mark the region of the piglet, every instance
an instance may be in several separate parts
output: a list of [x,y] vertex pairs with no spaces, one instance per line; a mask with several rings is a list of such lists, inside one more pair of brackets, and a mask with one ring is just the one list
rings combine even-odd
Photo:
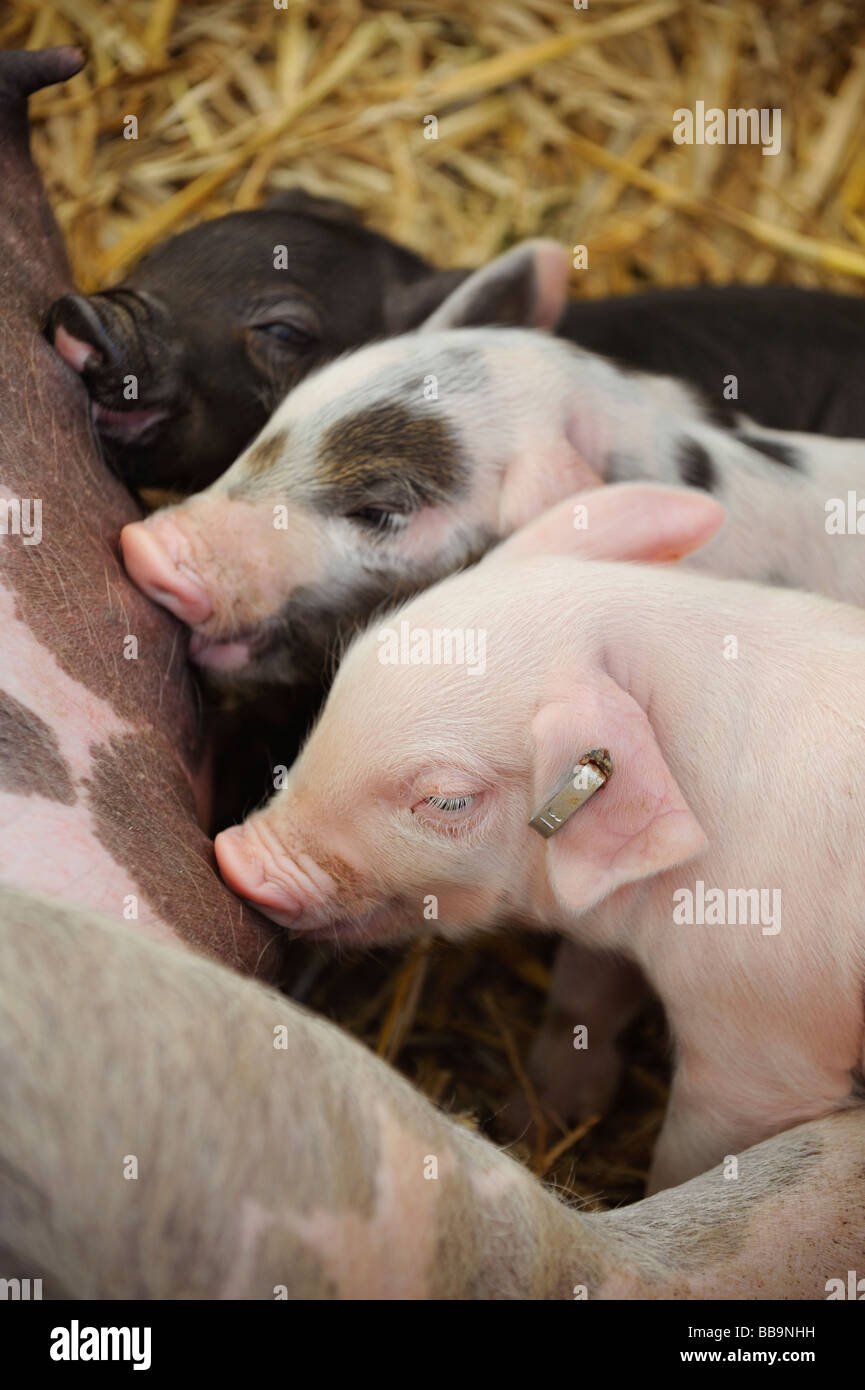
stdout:
[[[570,502],[466,574],[449,578],[377,624],[348,649],[317,726],[282,789],[264,809],[216,839],[218,863],[230,888],[303,937],[369,944],[435,930],[450,939],[506,923],[553,931],[584,945],[617,952],[643,970],[665,1005],[677,1048],[671,1100],[653,1165],[652,1189],[682,1181],[739,1149],[797,1123],[862,1101],[865,787],[858,773],[865,750],[865,614],[819,597],[725,581],[667,566],[595,562],[556,552],[580,548]],[[696,492],[682,494],[654,552],[663,560],[701,544],[719,523],[718,503]],[[631,495],[614,521],[615,493],[604,503],[605,552],[649,558],[652,547]],[[569,818],[554,798],[573,781],[583,786],[588,762],[604,784]]]
[[733,431],[719,427],[696,390],[680,381],[633,372],[541,332],[470,327],[497,296],[526,305],[526,320],[537,327],[550,326],[567,275],[562,253],[554,243],[528,243],[461,284],[420,331],[351,353],[307,379],[286,398],[257,439],[209,490],[125,529],[122,540],[126,568],[142,589],[193,627],[191,656],[219,676],[292,683],[316,678],[342,632],[384,603],[417,590],[466,563],[561,499],[588,485],[642,478],[698,488],[721,499],[729,523],[695,563],[725,575],[808,588],[858,602],[865,602],[865,550],[856,532],[839,535],[827,531],[827,500],[843,499],[865,479],[865,444],[799,435],[790,437],[743,422]]
[[[93,422],[109,458],[130,485],[192,490],[213,481],[252,440],[285,394],[322,362],[374,339],[406,332],[416,326],[472,273],[465,269],[439,270],[408,249],[361,225],[347,204],[291,189],[256,209],[206,221],[158,246],[118,285],[91,295],[65,294],[48,311],[46,331],[58,352],[83,381],[90,395]],[[857,386],[865,366],[865,301],[849,296],[785,286],[697,286],[612,298],[567,301],[564,277],[551,318],[559,336],[643,369],[673,373],[701,387],[721,406],[726,381],[735,376],[740,408],[765,425],[842,435],[865,434],[865,402]],[[523,323],[531,305],[519,280],[474,301],[474,323]]]
[[261,428],[281,398],[315,367],[355,346],[408,327],[411,314],[438,300],[453,284],[453,272],[436,272],[411,251],[362,226],[344,204],[296,191],[275,195],[261,208],[209,220],[166,241],[149,254],[121,284],[92,295],[64,294],[50,306],[45,331],[59,354],[82,379],[90,395],[92,419],[108,457],[127,482],[136,487],[166,486],[179,491],[201,488],[221,474]]

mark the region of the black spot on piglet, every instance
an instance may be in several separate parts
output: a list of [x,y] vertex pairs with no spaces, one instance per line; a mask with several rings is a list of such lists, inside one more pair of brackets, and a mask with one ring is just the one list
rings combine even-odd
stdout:
[[713,491],[717,481],[715,467],[706,448],[694,440],[683,438],[677,442],[678,466],[682,481],[688,486],[702,489],[708,492]]
[[761,453],[781,465],[794,469],[798,469],[800,465],[800,457],[796,449],[789,445],[776,440],[739,433],[737,437],[741,443]]

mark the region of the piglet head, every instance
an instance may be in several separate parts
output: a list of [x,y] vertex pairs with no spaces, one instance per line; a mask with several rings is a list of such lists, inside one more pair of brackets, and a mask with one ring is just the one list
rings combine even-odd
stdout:
[[134,486],[169,486],[181,492],[203,487],[220,475],[248,444],[286,393],[321,363],[406,321],[388,314],[383,301],[422,284],[433,298],[444,293],[435,274],[417,257],[360,225],[347,207],[294,190],[257,209],[207,221],[157,246],[118,287],[93,295],[65,294],[50,309],[45,331],[59,354],[81,377],[90,396],[94,423],[109,457],[123,477]]
[[[440,583],[356,641],[341,666],[320,720],[284,787],[260,813],[216,838],[217,860],[229,886],[280,923],[310,935],[368,943],[435,931],[452,938],[505,921],[560,928],[618,888],[677,864],[703,848],[706,838],[679,790],[641,704],[605,668],[602,593],[621,606],[634,586],[624,567],[523,555],[488,558],[477,570]],[[615,771],[608,784],[548,841],[535,834],[528,822],[577,768],[580,755],[597,747],[611,750]],[[708,497],[682,493],[677,525],[666,522],[658,558],[703,542],[720,521],[720,509]],[[601,528],[617,498],[623,499],[621,525],[608,528],[609,549],[651,557],[645,534],[631,535],[635,493],[670,490],[606,488],[597,496]]]
[[[398,664],[381,664],[379,634],[373,632],[353,645],[343,662],[318,725],[283,787],[264,810],[216,838],[216,852],[222,875],[237,894],[255,902],[276,921],[308,935],[369,944],[411,936],[427,929],[455,937],[479,922],[496,922],[509,898],[512,915],[518,915],[504,829],[515,814],[515,797],[500,794],[503,786],[514,792],[523,751],[518,734],[519,712],[513,705],[504,715],[509,728],[498,753],[499,732],[475,705],[484,705],[483,677],[460,671]],[[470,736],[470,709],[489,731],[490,741]],[[483,662],[483,646],[472,654]],[[402,612],[412,622],[412,605]],[[398,646],[401,617],[395,619]]]
[[[472,556],[474,532],[448,511],[433,508],[404,535],[403,517],[415,504],[415,493],[399,478],[336,484],[324,492],[304,473],[302,457],[292,458],[282,434],[259,442],[263,475],[257,482],[251,465],[239,482],[236,467],[205,492],[124,528],[121,538],[124,561],[131,578],[154,601],[166,607],[191,627],[190,657],[217,677],[234,683],[266,681],[289,684],[321,678],[340,645],[361,619],[379,606],[426,586],[444,570]],[[283,447],[281,485],[272,491],[269,461]],[[334,511],[337,490],[340,510]]]
[[[508,418],[486,353],[505,339],[499,330],[466,326],[499,315],[546,327],[554,321],[564,301],[566,273],[560,247],[529,242],[466,280],[433,315],[422,332],[385,341],[338,360],[303,382],[289,395],[256,439],[212,487],[177,508],[164,510],[123,532],[124,556],[130,575],[151,597],[169,607],[193,628],[192,657],[236,679],[283,681],[318,675],[338,640],[378,607],[407,596],[481,555],[501,534],[500,498],[503,469],[518,430]],[[544,335],[524,332],[501,371],[545,369],[539,354]],[[550,447],[563,455],[548,470],[561,496],[562,479],[556,465],[573,452],[561,433]],[[547,462],[537,430],[530,431],[539,475]],[[540,481],[530,489],[534,508],[543,502]]]
[[[157,299],[126,285],[94,295],[66,294],[54,302],[47,316],[46,333],[58,353],[81,378],[90,396],[93,423],[111,457],[115,449],[129,450],[141,459],[147,456],[169,432],[169,422],[179,409],[181,378],[178,346],[171,336],[168,308]],[[169,472],[148,474],[148,481],[173,482],[176,466],[173,462]]]

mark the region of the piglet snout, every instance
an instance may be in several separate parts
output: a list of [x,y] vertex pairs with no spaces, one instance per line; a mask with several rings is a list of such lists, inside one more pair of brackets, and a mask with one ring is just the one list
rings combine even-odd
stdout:
[[297,919],[317,919],[333,888],[328,876],[305,854],[291,855],[273,841],[273,835],[252,818],[243,824],[221,832],[215,839],[216,858],[224,880],[235,893],[257,907],[278,924],[284,926],[303,926]]
[[58,326],[55,332],[53,343],[55,350],[72,369],[80,374],[89,368],[97,366],[103,361],[103,354],[89,342],[70,334],[63,326]]
[[49,312],[46,328],[47,336],[60,356],[77,372],[81,373],[99,366],[104,360],[115,362],[119,356],[119,349],[91,300],[82,295],[68,294],[55,301]]
[[123,527],[120,540],[125,566],[134,583],[149,597],[192,627],[204,622],[212,615],[213,605],[201,581],[185,558],[186,542],[179,530],[170,522],[163,520],[158,523],[136,522]]

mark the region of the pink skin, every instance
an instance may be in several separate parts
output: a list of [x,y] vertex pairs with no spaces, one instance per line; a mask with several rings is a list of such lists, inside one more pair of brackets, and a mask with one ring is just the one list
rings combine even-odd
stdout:
[[250,643],[246,640],[213,641],[197,628],[213,615],[213,604],[199,575],[186,558],[189,548],[184,532],[166,517],[160,517],[156,524],[130,523],[121,532],[121,546],[127,571],[141,590],[154,602],[166,608],[192,629],[188,653],[193,662],[217,671],[230,672],[245,667],[250,658]]
[[84,371],[87,366],[99,363],[102,359],[102,354],[89,343],[75,337],[61,326],[56,332],[54,344],[55,349],[73,370],[80,374]]
[[182,621],[194,626],[204,622],[212,613],[212,604],[199,578],[185,558],[188,547],[182,532],[168,520],[163,519],[158,530],[135,523],[127,525],[120,534],[126,567],[134,574],[139,588],[155,602],[167,608]]
[[[314,573],[318,567],[315,555],[316,532],[307,519],[291,515],[284,530],[274,528],[272,511],[216,495],[204,494],[181,506],[156,513],[145,522],[125,525],[120,537],[125,567],[138,586],[154,601],[167,608],[193,629],[189,655],[200,665],[230,673],[247,665],[263,620],[278,610],[282,597],[282,578],[287,564],[308,565]],[[238,550],[244,555],[245,587],[227,619],[216,608],[202,576],[224,566],[220,555]]]
[[[368,944],[400,937],[412,899],[394,887],[382,901],[368,885],[358,893],[353,886],[364,882],[362,857],[358,855],[350,817],[328,817],[324,849],[309,850],[304,841],[289,828],[275,826],[271,816],[256,813],[243,824],[219,833],[215,845],[220,870],[229,888],[249,901],[255,901],[271,919],[312,939],[337,940],[344,944]],[[300,788],[296,808],[298,818],[318,825],[328,813],[313,791],[309,794]],[[325,859],[334,865],[334,875],[322,866]]]
[[250,820],[244,829],[233,827],[220,834],[220,868],[225,881],[237,892],[236,885],[253,886],[256,898],[279,925],[291,926],[306,908],[313,904],[322,904],[335,893],[335,886],[329,875],[321,869],[309,855],[302,853],[291,859],[274,839],[265,820]]
[[[664,1004],[678,1045],[670,1112],[656,1154],[652,1187],[669,1186],[776,1131],[851,1103],[851,1074],[862,1065],[861,982],[865,793],[851,772],[865,752],[861,673],[865,652],[865,615],[807,594],[759,589],[670,570],[549,558],[549,552],[581,544],[565,508],[557,541],[544,517],[534,534],[543,558],[532,558],[528,533],[469,572],[430,589],[395,616],[415,630],[481,628],[487,632],[487,668],[473,677],[464,665],[382,664],[378,625],[349,648],[318,724],[282,791],[232,837],[229,870],[234,889],[272,912],[274,882],[294,930],[342,937],[345,918],[381,938],[435,931],[452,938],[509,921],[559,932],[576,942],[621,954],[645,972]],[[675,927],[674,896],[699,881],[721,889],[760,887],[781,895],[783,920]],[[548,842],[533,834],[526,822],[571,773],[577,755],[596,746],[610,749],[616,769],[610,782]],[[679,537],[663,536],[659,556],[688,550],[705,538],[720,514],[709,498],[683,493]],[[624,554],[648,549],[631,501],[609,533]],[[333,885],[298,901],[303,854],[322,867]],[[735,632],[741,659],[725,661],[724,642]],[[831,826],[831,841],[813,832],[815,824]],[[784,701],[778,704],[778,671],[784,672]]]
[[[207,622],[213,612],[213,605],[198,574],[185,557],[189,547],[184,532],[164,516],[155,527],[137,523],[128,524],[120,534],[125,566],[140,589],[154,602],[166,608],[182,621],[194,629]],[[193,631],[188,650],[189,657],[197,663],[217,671],[229,672],[246,667],[250,656],[250,641],[241,639],[220,642],[209,640],[202,631]]]
[[[724,511],[711,499],[694,493],[645,485],[623,485],[590,490],[566,501],[511,538],[495,553],[496,560],[518,559],[531,554],[578,554],[587,559],[615,558],[666,563],[708,542],[721,526]],[[288,853],[283,829],[277,817],[285,798],[279,795],[266,809],[216,838],[216,855],[227,884],[280,924],[311,935],[345,938],[351,918],[340,901],[338,884],[316,867],[307,852]],[[323,813],[329,818],[324,840],[329,853],[338,855],[352,884],[364,881],[366,859],[358,851],[350,816],[346,823],[335,822],[333,806],[322,806],[314,777],[304,776],[305,760],[303,756],[290,773],[296,813],[293,825],[317,824]],[[399,792],[413,814],[439,820],[426,798],[441,793],[473,796],[479,810],[487,790],[482,780],[463,768],[450,777],[420,773],[415,786],[406,789],[404,776]],[[352,933],[368,940],[385,935],[397,938],[405,932],[405,895],[393,893],[390,902],[372,905],[359,913],[356,901]],[[478,915],[478,885],[458,889],[459,911]],[[591,524],[584,529],[573,529],[574,507],[586,508]],[[395,798],[387,780],[376,776],[375,791],[382,800]],[[371,728],[378,724],[379,710],[370,709]]]
[[[120,537],[126,571],[141,590],[191,627],[190,659],[216,672],[244,673],[267,642],[269,629],[296,591],[334,593],[337,609],[350,615],[352,586],[365,584],[383,561],[371,543],[368,553],[359,546],[354,524],[342,517],[324,518],[297,505],[284,505],[283,525],[274,526],[274,506],[248,503],[227,495],[221,481],[208,491],[126,527]],[[455,560],[469,553],[460,539],[461,520],[456,508],[426,507],[414,515],[406,532],[394,540],[396,573],[408,580],[418,572],[419,586],[428,581],[427,567],[456,543]]]
[[[325,582],[326,560],[313,549],[328,538],[301,513],[290,513],[287,531],[274,531],[268,512],[230,500],[215,489],[174,508],[166,509],[141,522],[126,525],[120,535],[125,568],[141,590],[192,628],[188,655],[196,663],[217,672],[236,673],[248,666],[256,650],[256,634],[261,622],[279,609],[288,574],[305,570],[310,581]],[[580,553],[587,558],[603,558],[621,548],[619,507],[628,507],[627,559],[673,560],[683,556],[679,533],[680,490],[663,487],[620,485],[611,491],[622,498],[608,512],[599,505],[600,491],[593,489],[584,494],[594,502],[593,531],[579,536]],[[412,523],[411,545],[421,559],[438,551],[453,523],[447,512],[427,507]],[[244,555],[244,579],[228,617],[223,604],[215,607],[202,575],[218,570],[230,576],[239,541]],[[567,518],[581,499],[567,499],[547,514],[550,538],[567,529]],[[710,509],[707,533],[686,539],[688,551],[703,545],[717,528],[716,513]],[[510,553],[520,554],[520,530],[506,542]],[[264,558],[265,568],[255,569],[257,555]]]
[[134,894],[139,901],[137,922],[147,932],[163,939],[177,939],[125,870],[104,847],[97,820],[84,803],[82,793],[94,775],[93,749],[108,739],[135,734],[135,726],[118,717],[109,703],[66,674],[50,651],[19,618],[14,594],[0,584],[0,621],[4,642],[4,691],[49,725],[57,739],[58,749],[80,794],[73,806],[42,796],[0,791],[0,834],[3,846],[0,883],[30,891],[35,883],[41,892],[74,899],[96,910],[119,915],[127,895]]

